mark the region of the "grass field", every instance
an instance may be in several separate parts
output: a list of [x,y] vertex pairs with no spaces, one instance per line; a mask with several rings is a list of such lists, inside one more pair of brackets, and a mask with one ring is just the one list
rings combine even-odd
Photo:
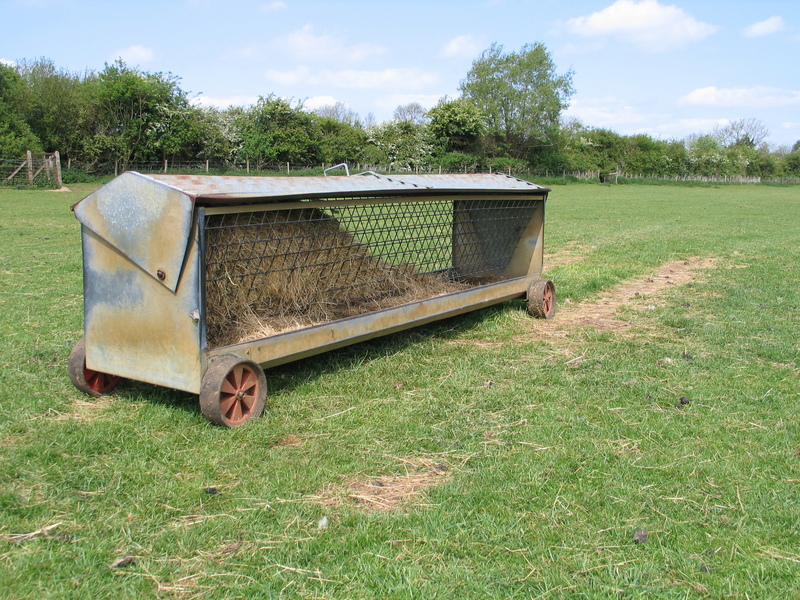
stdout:
[[[677,598],[793,598],[800,588],[800,232],[800,188],[756,186],[686,187],[572,185],[555,187],[548,204],[546,249],[561,303],[554,321],[532,321],[519,301],[267,371],[270,392],[264,417],[236,430],[213,427],[200,414],[195,396],[128,381],[112,396],[94,401],[75,390],[66,375],[67,355],[83,328],[79,226],[68,207],[88,192],[0,191],[0,562],[1,598]],[[713,258],[685,281],[658,269]],[[591,324],[601,298],[615,318]]]

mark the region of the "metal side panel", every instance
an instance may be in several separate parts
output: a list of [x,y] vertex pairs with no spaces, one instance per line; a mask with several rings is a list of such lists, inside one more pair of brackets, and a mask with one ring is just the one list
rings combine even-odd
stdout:
[[181,279],[174,293],[87,227],[83,227],[85,336],[87,368],[136,380],[199,394],[202,372],[201,360],[200,277],[196,225],[189,239],[188,252]]
[[490,204],[464,200],[454,201],[453,228],[453,266],[457,273],[474,277],[487,276],[499,276],[506,279],[541,273],[541,255],[537,266],[531,263],[536,257],[536,249],[541,246],[541,236],[544,200],[532,200],[523,205],[515,203],[504,208],[498,208]]
[[253,360],[266,368],[315,355],[320,353],[449,317],[459,315],[524,295],[532,278],[522,277],[516,279],[466,290],[338,321],[280,334],[251,342],[218,348],[208,352],[209,360],[221,355],[230,354]]
[[506,277],[515,277],[525,275],[540,277],[543,271],[543,250],[545,201],[539,201],[536,205],[513,253],[511,260],[503,274]]
[[186,254],[193,218],[193,200],[187,194],[144,176],[131,172],[124,173],[82,200],[74,206],[75,215],[82,224],[103,239],[156,280],[172,291],[176,290]]

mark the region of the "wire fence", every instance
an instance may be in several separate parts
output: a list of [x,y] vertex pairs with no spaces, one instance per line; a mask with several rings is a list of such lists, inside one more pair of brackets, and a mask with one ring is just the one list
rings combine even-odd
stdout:
[[0,159],[0,185],[15,186],[50,187],[60,188],[62,184],[60,157],[59,152],[49,153],[35,153],[28,151],[24,159]]
[[[370,171],[386,174],[464,174],[487,173],[500,171],[508,175],[526,178],[561,178],[565,179],[572,178],[585,181],[597,181],[603,183],[616,183],[627,180],[648,180],[744,184],[775,183],[800,184],[800,177],[770,177],[737,175],[659,174],[642,174],[622,172],[608,172],[589,170],[584,171],[539,169],[521,165],[504,164],[493,166],[468,165],[457,168],[448,168],[436,165],[422,165],[411,168],[399,168],[395,165],[365,164],[358,163],[348,166],[347,172],[355,174]],[[298,163],[289,163],[259,164],[257,170],[254,165],[246,163],[233,163],[217,164],[206,162],[194,162],[192,163],[141,163],[129,166],[129,169],[144,173],[181,173],[204,172],[210,174],[251,174],[322,175],[331,165],[313,165]],[[345,175],[344,168],[333,173]]]
[[[617,183],[641,180],[743,184],[775,183],[784,184],[800,184],[800,177],[763,177],[759,176],[683,174],[673,175],[618,172],[559,170],[541,169],[502,160],[496,164],[479,165],[469,164],[449,168],[437,165],[417,165],[411,168],[377,164],[357,163],[341,169],[331,171],[331,167],[344,165],[311,164],[283,162],[269,164],[245,161],[217,163],[206,161],[181,162],[165,161],[128,164],[127,170],[150,173],[237,175],[271,175],[282,174],[292,176],[323,175],[330,171],[332,175],[370,171],[386,174],[462,174],[499,172],[526,179],[568,179],[606,183]],[[0,186],[51,187],[59,188],[63,185],[59,153],[29,153],[23,158],[0,158]],[[118,169],[113,175],[119,175]]]

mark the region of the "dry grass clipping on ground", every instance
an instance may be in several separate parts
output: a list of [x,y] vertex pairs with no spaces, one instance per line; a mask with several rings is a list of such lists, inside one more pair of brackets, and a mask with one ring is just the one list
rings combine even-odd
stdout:
[[411,501],[419,498],[425,490],[444,481],[449,476],[450,466],[444,462],[422,457],[407,459],[399,459],[405,464],[405,473],[401,475],[345,479],[343,483],[329,486],[318,494],[308,497],[313,501],[326,506],[336,507],[349,504],[358,506],[366,510],[389,511],[401,509]]

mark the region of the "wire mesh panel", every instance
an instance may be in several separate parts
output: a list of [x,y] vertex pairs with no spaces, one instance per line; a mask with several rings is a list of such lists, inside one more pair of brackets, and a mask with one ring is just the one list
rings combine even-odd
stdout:
[[506,270],[539,201],[526,199],[483,200],[437,200],[364,199],[346,202],[302,202],[270,210],[206,216],[205,229],[206,291],[206,320],[210,347],[218,347],[429,298],[506,278]]

